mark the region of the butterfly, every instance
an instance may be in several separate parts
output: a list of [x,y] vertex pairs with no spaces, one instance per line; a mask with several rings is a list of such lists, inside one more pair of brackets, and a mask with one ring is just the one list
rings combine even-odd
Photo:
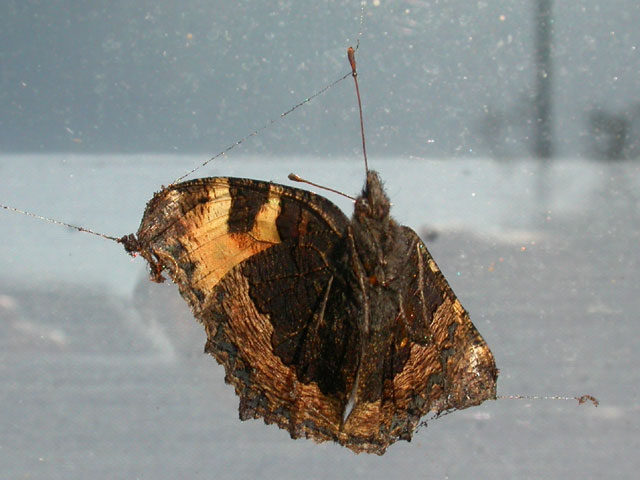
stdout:
[[[161,282],[166,271],[207,333],[206,349],[226,370],[225,382],[231,383],[240,399],[240,419],[261,418],[288,431],[293,438],[307,437],[317,441],[334,441],[355,451],[381,454],[397,439],[410,440],[422,417],[477,405],[496,396],[497,369],[493,355],[417,234],[390,217],[390,203],[378,173],[367,168],[365,151],[366,183],[355,203],[351,219],[328,199],[305,190],[251,179],[218,177],[198,179],[175,184],[161,190],[149,201],[137,233],[120,238],[129,254],[139,254],[149,263],[152,279]],[[362,113],[353,49],[348,52]]]

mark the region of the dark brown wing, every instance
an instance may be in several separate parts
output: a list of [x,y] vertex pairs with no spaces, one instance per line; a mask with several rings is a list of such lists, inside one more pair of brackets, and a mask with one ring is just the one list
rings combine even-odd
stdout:
[[[381,305],[371,306],[379,314],[394,316],[389,331],[363,354],[358,375],[358,399],[343,426],[337,441],[354,450],[382,454],[389,445],[400,439],[410,440],[422,417],[428,413],[436,415],[447,410],[463,409],[496,398],[497,371],[491,351],[471,322],[467,313],[457,299],[423,243],[411,228],[401,227],[401,237],[393,255],[404,260],[396,278],[386,287],[378,287],[380,291],[395,292],[396,297],[384,299],[384,310]],[[378,370],[377,359],[380,351],[384,351],[383,367]],[[370,300],[375,296],[369,291]]]
[[388,382],[382,402],[392,405],[389,409],[394,412],[391,435],[399,438],[410,439],[422,416],[430,412],[436,414],[448,410],[462,409],[479,404],[486,400],[496,398],[496,384],[498,372],[490,349],[471,321],[468,314],[459,302],[422,241],[409,227],[402,227],[410,253],[407,261],[405,275],[409,282],[405,295],[401,300],[402,314],[398,319],[396,328],[399,333],[395,338],[395,355],[389,357],[387,372],[392,381]]
[[344,237],[349,220],[333,203],[309,192],[264,182],[243,179],[212,178],[196,180],[172,186],[158,193],[149,203],[137,236],[138,250],[149,262],[156,278],[164,268],[168,271],[198,319],[204,324],[208,339],[205,349],[226,368],[226,380],[234,385],[240,400],[241,419],[263,417],[267,423],[276,423],[295,437],[307,436],[319,440],[338,440],[344,408],[356,368],[358,335],[354,320],[359,313],[355,308],[339,267],[347,264]]

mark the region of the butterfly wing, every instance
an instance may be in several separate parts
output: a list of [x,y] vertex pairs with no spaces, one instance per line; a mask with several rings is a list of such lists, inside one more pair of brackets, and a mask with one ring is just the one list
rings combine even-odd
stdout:
[[149,202],[137,236],[137,249],[149,262],[156,281],[166,269],[195,315],[205,326],[207,341],[205,348],[225,367],[227,382],[233,384],[240,399],[240,418],[261,418],[289,431],[293,438],[305,436],[320,440],[338,440],[346,398],[354,380],[358,335],[355,319],[359,315],[339,267],[346,264],[345,234],[349,221],[335,205],[324,198],[306,191],[254,180],[210,177],[173,185],[160,192]]
[[[423,415],[430,412],[436,415],[442,412],[478,405],[487,399],[496,399],[496,384],[498,372],[492,352],[473,324],[424,244],[414,231],[407,227],[403,227],[404,238],[409,250],[404,276],[409,282],[404,297],[399,300],[403,306],[402,313],[397,322],[397,329],[403,333],[396,337],[397,350],[406,354],[396,357],[405,361],[401,371],[393,374],[390,384],[393,391],[386,395],[394,399],[395,411],[400,412],[400,418],[395,418],[396,434],[402,438],[409,438]],[[410,341],[402,345],[404,338]]]
[[478,332],[419,237],[409,227],[397,227],[397,235],[393,250],[382,263],[387,265],[394,274],[384,286],[374,279],[368,287],[365,281],[366,299],[373,323],[388,325],[373,342],[367,342],[366,332],[361,332],[360,344],[366,344],[358,368],[355,402],[342,427],[339,442],[354,450],[382,454],[389,445],[400,439],[410,440],[422,417],[429,413],[434,417],[444,412],[470,407],[496,397],[497,371],[492,353]]

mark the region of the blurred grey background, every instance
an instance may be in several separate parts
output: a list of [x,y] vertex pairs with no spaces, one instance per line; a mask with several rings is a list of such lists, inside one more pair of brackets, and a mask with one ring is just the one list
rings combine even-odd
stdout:
[[[179,152],[208,154],[268,121],[347,71],[345,47],[355,43],[361,27],[359,1],[146,1],[3,1],[0,6],[0,147],[2,151],[123,152]],[[524,1],[379,1],[367,3],[358,58],[371,151],[381,155],[410,154],[421,157],[527,156],[548,147],[556,155],[622,158],[639,156],[640,100],[638,95],[640,6],[636,0]],[[343,154],[354,149],[351,117],[356,101],[334,91],[300,111],[282,128],[270,129],[245,148],[248,153],[327,155]],[[549,111],[549,147],[540,146],[539,125]],[[340,88],[352,88],[344,81]]]
[[[320,478],[637,478],[640,443],[640,320],[640,166],[639,157],[640,5],[637,1],[369,1],[361,28],[359,1],[181,1],[2,1],[0,9],[0,202],[116,236],[135,231],[152,192],[264,125],[348,71],[345,53],[362,29],[358,61],[371,164],[382,173],[396,219],[418,231],[498,360],[500,395],[596,395],[601,407],[579,406],[573,401],[497,401],[445,416],[419,431],[412,443],[398,442],[382,457],[358,455],[336,445],[290,440],[286,432],[258,421],[239,422],[233,389],[224,384],[224,370],[202,352],[205,335],[172,285],[150,284],[143,260],[127,257],[120,245],[10,212],[0,211],[0,478],[61,479],[112,478]],[[249,177],[285,183],[289,171],[352,194],[361,188],[363,177],[355,94],[349,77],[195,174]],[[326,195],[349,215],[353,206],[344,198]]]

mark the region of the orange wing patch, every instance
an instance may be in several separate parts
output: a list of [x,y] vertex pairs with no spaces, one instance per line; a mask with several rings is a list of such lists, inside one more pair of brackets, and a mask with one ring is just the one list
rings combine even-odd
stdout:
[[168,188],[157,193],[149,205],[138,233],[139,242],[145,246],[142,255],[160,270],[164,267],[169,270],[172,278],[176,283],[201,292],[210,292],[231,269],[248,258],[281,241],[276,225],[276,221],[281,211],[281,195],[275,187],[261,193],[267,198],[255,215],[252,229],[246,232],[230,232],[228,224],[233,198],[227,178],[218,178],[204,186],[193,182],[186,188]]

